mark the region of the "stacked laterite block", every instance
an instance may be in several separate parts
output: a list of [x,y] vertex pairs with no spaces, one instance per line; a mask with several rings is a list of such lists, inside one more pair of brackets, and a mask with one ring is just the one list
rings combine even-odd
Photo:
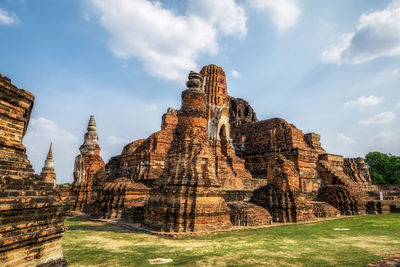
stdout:
[[361,185],[353,180],[343,172],[343,166],[344,160],[342,156],[330,154],[320,154],[318,162],[318,172],[323,182],[323,184],[319,190],[317,198],[330,204],[339,210],[344,215],[364,214],[366,210],[366,204],[368,197],[367,193]]
[[269,168],[268,173],[268,184],[255,190],[250,201],[255,204],[263,207],[268,210],[274,222],[301,222],[315,219],[313,212],[313,206],[305,198],[305,194],[299,189],[299,176],[294,163],[288,160],[281,155],[277,154],[269,158],[268,164]]
[[[253,178],[268,178],[269,159],[277,153],[283,156],[294,163],[299,174],[299,186],[302,191],[307,192],[317,191],[321,183],[316,168],[319,153],[323,151],[321,148],[317,150],[309,146],[302,131],[282,119],[276,118],[258,122],[248,123],[232,127],[231,136],[235,145],[236,152],[240,157],[244,158],[246,167],[251,173]],[[319,140],[319,136],[313,133],[313,145],[318,146]]]
[[313,212],[315,217],[320,218],[335,217],[340,216],[340,212],[334,207],[331,205],[325,202],[317,201],[310,201],[310,202],[313,206]]
[[96,201],[95,200],[93,215],[103,218],[122,218],[127,215],[124,213],[128,213],[135,208],[144,206],[145,201],[147,201],[150,189],[143,184],[134,182],[127,178],[119,178],[109,182],[105,183],[100,191]]
[[230,105],[229,112],[229,121],[230,123],[233,127],[252,122],[258,122],[258,120],[255,112],[248,102],[243,99],[239,98],[236,98],[229,96]]
[[348,175],[354,182],[361,184],[370,185],[372,181],[371,178],[368,168],[365,162],[362,158],[345,158],[343,164],[343,169],[344,173]]
[[99,178],[103,177],[105,165],[98,151],[96,151],[95,154],[87,154],[82,156],[82,160],[81,164],[83,171],[84,169],[83,179],[78,182],[77,180],[74,182],[71,191],[75,199],[74,210],[77,211],[90,212],[93,207],[93,203],[97,198],[98,190],[101,190],[102,181],[99,181]]
[[22,140],[27,128],[34,100],[34,96],[30,92],[19,89],[13,85],[9,79],[1,74],[0,79],[0,200],[0,258],[1,266],[66,266],[67,264],[63,257],[61,246],[62,236],[65,230],[64,219],[70,207],[68,201],[62,202],[54,197],[54,183],[43,180],[35,181],[34,172],[26,155]]
[[115,178],[124,177],[128,177],[135,181],[139,181],[146,184],[149,184],[160,176],[163,170],[166,156],[173,140],[173,134],[177,124],[178,119],[176,110],[170,107],[167,112],[162,116],[161,130],[153,134],[146,139],[140,139],[125,146],[120,156],[113,157],[107,165],[107,173]]
[[233,225],[238,226],[252,226],[267,225],[271,223],[272,219],[268,211],[264,208],[256,205],[252,203],[240,201],[236,201],[232,202],[227,202],[230,209],[230,219]]

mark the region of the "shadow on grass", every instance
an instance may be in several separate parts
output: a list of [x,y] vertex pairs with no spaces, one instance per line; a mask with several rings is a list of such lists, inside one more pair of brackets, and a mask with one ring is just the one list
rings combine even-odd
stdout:
[[131,229],[128,229],[121,226],[105,222],[92,220],[89,217],[85,216],[80,216],[78,217],[69,217],[66,219],[66,223],[68,227],[68,230],[75,231],[105,231],[117,233],[124,233],[143,234],[147,232],[143,231]]

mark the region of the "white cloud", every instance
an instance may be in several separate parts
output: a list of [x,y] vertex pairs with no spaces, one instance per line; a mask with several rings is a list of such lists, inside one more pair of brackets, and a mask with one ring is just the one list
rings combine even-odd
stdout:
[[0,9],[0,25],[5,25],[18,24],[19,22],[19,20],[17,16],[15,15],[10,15],[6,10]]
[[395,114],[392,112],[383,112],[372,116],[365,120],[360,120],[358,123],[362,125],[383,124],[386,124],[391,122],[396,118],[396,114]]
[[159,106],[156,104],[149,104],[148,107],[149,109],[154,110],[158,110]]
[[222,34],[229,35],[239,34],[239,36],[243,37],[247,34],[247,30],[246,23],[247,19],[244,8],[236,4],[234,0],[188,0],[188,11],[189,15],[197,16],[210,23],[216,26],[217,28]]
[[379,151],[387,153],[393,153],[397,155],[399,154],[400,148],[400,130],[394,130],[392,131],[383,131],[379,132],[377,136],[373,139],[375,145]]
[[342,62],[342,58],[341,60],[342,55],[347,48],[351,45],[351,41],[354,36],[353,32],[348,34],[344,34],[340,37],[338,39],[336,42],[323,51],[322,56],[323,61],[330,63],[334,63],[341,64]]
[[[178,15],[170,10],[164,8],[160,2],[143,0],[90,0],[100,13],[101,23],[110,35],[109,40],[109,49],[117,56],[125,59],[138,58],[143,64],[145,68],[151,75],[162,78],[181,82],[185,80],[189,70],[197,68],[196,59],[202,54],[214,54],[218,52],[218,43],[217,38],[219,34],[228,35],[238,34],[243,37],[246,33],[246,19],[243,8],[239,6],[232,0],[217,1],[213,2],[209,0],[189,1],[187,15]],[[212,5],[211,10],[207,9]]]
[[78,148],[81,141],[83,142],[83,138],[80,140],[74,135],[66,130],[58,126],[54,121],[42,117],[35,119],[31,119],[29,125],[25,138],[24,138],[23,143],[27,148],[28,157],[35,169],[37,174],[40,174],[42,168],[48,151],[50,142],[53,142],[53,153],[58,183],[70,182],[72,179],[72,175],[75,157],[79,152]]
[[399,74],[399,69],[395,68],[397,69],[390,69],[383,71],[380,73],[379,72],[379,76],[395,76]]
[[240,77],[240,73],[237,71],[233,69],[232,70],[232,74],[231,74],[233,78],[239,78]]
[[393,0],[389,6],[383,10],[367,13],[361,15],[359,23],[354,32],[346,34],[340,37],[336,43],[326,49],[322,54],[322,59],[328,63],[345,64],[343,63],[358,64],[375,59],[380,57],[400,55],[400,0]]
[[280,32],[283,32],[297,24],[301,13],[301,9],[299,5],[299,1],[297,0],[249,0],[250,6],[256,9],[263,10],[267,11],[272,17],[272,21],[277,27]]
[[357,143],[353,139],[347,136],[342,133],[338,133],[336,136],[338,141],[341,145],[351,145]]
[[107,140],[110,144],[115,145],[127,144],[128,142],[128,140],[126,139],[114,136],[111,136],[107,137]]
[[345,103],[345,106],[358,106],[362,108],[368,107],[371,106],[375,106],[382,102],[384,99],[384,97],[380,97],[374,96],[370,95],[372,96],[367,96],[369,97],[362,96],[356,100],[348,102]]
[[69,132],[65,130],[60,128],[54,121],[46,119],[46,118],[41,117],[37,119],[31,119],[30,122],[29,127],[26,138],[45,138],[51,141],[73,142],[77,142],[78,138]]

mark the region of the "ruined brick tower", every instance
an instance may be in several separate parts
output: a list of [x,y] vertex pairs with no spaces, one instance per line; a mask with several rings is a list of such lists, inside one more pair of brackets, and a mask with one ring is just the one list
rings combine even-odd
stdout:
[[230,136],[231,128],[229,118],[229,114],[230,102],[227,90],[227,85],[225,73],[221,67],[212,64],[203,67],[200,73],[203,77],[203,87],[207,97],[207,102],[206,106],[208,119],[207,124],[207,129],[209,137],[209,141],[215,156],[215,164],[216,174],[224,189],[229,189],[234,190],[252,187],[251,179],[251,175],[245,168],[244,161],[235,155],[234,147]]
[[164,171],[154,185],[150,193],[150,197],[145,206],[144,225],[152,230],[170,232],[203,232],[223,229],[231,226],[229,218],[229,209],[222,196],[223,192],[220,184],[215,174],[215,159],[208,141],[206,103],[206,94],[201,90],[202,80],[201,75],[195,72],[191,72],[187,83],[188,89],[182,92],[182,106],[178,113],[178,123],[172,144],[166,158],[166,165]]
[[227,85],[226,80],[225,73],[221,67],[220,67],[213,64],[203,67],[200,73],[203,77],[203,83],[204,91],[207,96],[207,105],[208,125],[207,129],[211,140],[215,140],[220,139],[218,135],[222,127],[226,127],[227,136],[229,136],[230,129],[229,120],[229,99],[227,91]]
[[51,142],[47,157],[45,161],[44,167],[42,169],[40,176],[42,180],[53,184],[56,185],[56,174],[54,168],[54,164],[52,150],[52,144]]
[[88,124],[87,131],[84,136],[84,142],[79,149],[81,153],[75,158],[74,171],[73,173],[74,179],[72,190],[76,200],[74,210],[81,211],[88,211],[90,208],[90,204],[96,199],[97,190],[94,190],[98,181],[97,176],[105,172],[105,164],[100,155],[100,148],[98,144],[98,138],[95,119],[91,116]]
[[35,180],[34,172],[26,154],[26,147],[21,143],[27,129],[35,97],[29,92],[18,88],[12,84],[10,79],[0,74],[0,123],[2,127],[0,134],[0,256],[1,266],[66,266],[66,262],[63,258],[61,243],[62,235],[65,230],[64,222],[70,203],[58,201],[54,196],[54,182],[45,180]]

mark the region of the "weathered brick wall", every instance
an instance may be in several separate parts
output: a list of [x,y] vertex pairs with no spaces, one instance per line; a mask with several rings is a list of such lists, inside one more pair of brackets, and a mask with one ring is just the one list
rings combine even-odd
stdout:
[[343,171],[355,182],[364,185],[371,185],[372,180],[367,166],[363,158],[345,158],[344,160],[343,167]]
[[82,177],[80,181],[75,179],[71,190],[75,200],[74,211],[91,212],[94,202],[97,198],[98,191],[101,189],[105,175],[105,164],[100,155],[99,147],[94,154],[81,155],[80,161],[81,159]]
[[94,204],[94,208],[91,215],[102,218],[124,218],[126,215],[123,213],[130,213],[135,208],[139,207],[143,207],[149,196],[150,187],[149,188],[142,184],[133,182],[131,179],[125,178],[119,178],[109,182],[105,183],[101,188],[98,195],[97,199]]
[[216,105],[220,106],[224,105],[229,108],[229,99],[227,89],[227,84],[226,80],[225,73],[221,67],[212,64],[203,67],[200,73],[204,78],[204,91],[207,97],[207,105],[208,103],[207,111],[208,117],[212,117],[210,107],[210,105]]
[[125,146],[120,156],[114,157],[109,162],[106,167],[107,174],[113,176],[114,178],[123,177],[129,177],[136,181],[153,180],[158,178],[162,172],[164,167],[165,158],[171,145],[173,139],[173,135],[177,122],[176,110],[169,108],[167,112],[163,116],[161,126],[161,130],[152,134],[148,139],[140,139]]
[[62,235],[65,230],[64,220],[72,202],[62,202],[55,198],[54,184],[46,181],[35,181],[34,172],[26,155],[22,140],[28,126],[30,115],[34,100],[34,96],[26,90],[22,90],[12,85],[10,80],[0,74],[0,195],[0,258],[1,266],[34,266],[42,264],[54,264],[54,266],[62,266],[67,263],[63,258],[61,246]]
[[312,204],[306,201],[304,193],[299,188],[299,176],[294,163],[277,153],[272,157],[270,158],[268,166],[270,167],[268,184],[255,190],[250,201],[255,204],[266,208],[272,217],[273,221],[278,222],[300,222],[314,219],[313,208]]
[[307,149],[311,149],[306,142],[302,131],[298,129],[293,125],[280,118],[271,119],[253,123],[248,123],[238,127],[233,127],[231,131],[231,137],[235,146],[236,153],[242,157],[263,153],[270,152],[283,151],[296,148]]
[[259,122],[258,121],[256,114],[254,110],[249,103],[245,100],[240,98],[236,98],[229,96],[230,105],[229,112],[229,121],[231,125],[231,127],[235,127],[243,124],[255,122]]
[[368,199],[368,196],[364,188],[360,185],[352,180],[349,176],[344,173],[343,168],[344,160],[342,156],[330,154],[321,154],[319,157],[317,169],[323,183],[318,193],[318,199],[322,200],[330,204],[339,210],[344,215],[364,214],[366,211],[366,203]]
[[250,226],[267,225],[272,223],[272,219],[268,211],[264,208],[256,205],[252,203],[241,201],[236,201],[232,202],[227,202],[230,209],[230,219],[232,224],[236,226]]

